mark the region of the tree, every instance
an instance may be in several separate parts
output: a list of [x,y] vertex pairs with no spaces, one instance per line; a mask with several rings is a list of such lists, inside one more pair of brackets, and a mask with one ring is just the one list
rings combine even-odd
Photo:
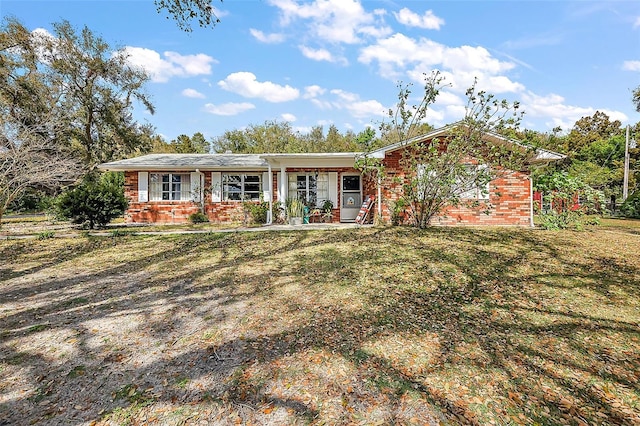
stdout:
[[157,11],[166,10],[175,21],[180,29],[186,32],[192,32],[191,20],[197,20],[200,27],[206,27],[210,26],[214,27],[221,20],[216,16],[212,4],[212,0],[155,0]]
[[[543,211],[540,215],[541,226],[546,229],[582,228],[586,213],[601,213],[604,208],[604,194],[590,186],[577,177],[573,177],[565,171],[557,171],[542,176],[536,181],[534,189],[544,194],[544,204],[551,205],[551,211]],[[580,205],[576,206],[577,196],[580,196],[581,201]]]
[[347,131],[344,135],[340,133],[335,125],[331,125],[325,138],[322,126],[314,126],[308,134],[301,134],[293,129],[288,122],[275,121],[266,121],[259,125],[251,125],[245,129],[226,131],[222,136],[214,138],[212,142],[213,151],[220,153],[230,151],[234,153],[293,153],[316,152],[348,152],[360,150],[355,140],[356,136],[353,132]]
[[183,134],[178,136],[175,140],[171,141],[171,145],[176,153],[191,153],[208,154],[210,151],[210,146],[209,142],[205,139],[202,133],[198,132],[191,137]]
[[56,80],[42,71],[38,56],[42,40],[36,35],[29,32],[15,19],[4,20],[0,38],[0,222],[5,211],[12,202],[20,197],[30,188],[46,190],[52,193],[62,185],[74,182],[83,172],[78,156],[59,142],[67,136],[68,116],[57,105],[61,92]]
[[640,112],[640,86],[638,86],[632,93],[632,101],[635,107],[637,112]]
[[433,218],[444,211],[447,206],[456,206],[462,203],[462,193],[477,189],[484,191],[488,183],[509,169],[519,171],[529,152],[525,147],[486,143],[488,133],[504,132],[518,125],[520,120],[519,105],[497,100],[493,95],[477,90],[474,84],[467,92],[468,101],[465,118],[450,129],[450,135],[445,138],[422,141],[411,141],[420,131],[428,110],[435,101],[443,84],[443,79],[437,71],[425,76],[424,93],[419,105],[409,106],[408,101],[412,92],[410,85],[404,86],[400,83],[397,108],[389,111],[389,121],[380,124],[382,139],[399,143],[404,147],[400,163],[407,174],[400,178],[388,178],[383,167],[365,155],[361,163],[365,172],[377,173],[380,180],[387,181],[387,187],[396,187],[397,201],[406,207],[411,223],[420,229],[429,226]]
[[133,102],[138,101],[152,113],[153,108],[142,89],[148,77],[144,72],[129,66],[123,50],[112,51],[108,44],[85,27],[78,35],[67,21],[53,25],[55,36],[29,31],[16,19],[4,19],[0,32],[0,217],[11,202],[21,196],[27,188],[42,189],[52,192],[72,183],[97,164],[146,151],[151,147],[153,129],[148,125],[140,125],[132,119]]
[[138,102],[151,113],[155,111],[143,88],[149,77],[143,70],[131,66],[123,49],[114,51],[108,44],[85,26],[78,35],[68,21],[54,24],[54,37],[45,38],[41,46],[41,61],[47,68],[49,73],[57,82],[61,94],[57,106],[68,114],[70,139],[72,146],[80,151],[87,167],[91,169],[100,163],[110,161],[148,150],[151,146],[141,146],[143,129],[133,118],[132,113],[134,100]]
[[5,132],[8,125],[15,128],[8,131],[17,133],[15,138],[8,139],[4,133],[0,141],[0,225],[4,213],[12,202],[24,194],[27,189],[32,188],[42,189],[52,192],[56,190],[63,184],[75,181],[81,174],[83,170],[80,162],[69,151],[62,149],[50,139],[44,138],[39,135],[37,130],[29,127],[16,126],[15,123],[3,123]]
[[264,124],[256,125],[251,125],[243,130],[226,131],[224,135],[213,140],[213,148],[215,152],[223,153],[229,151],[236,153],[251,153],[255,154],[266,153],[303,152],[303,144],[299,135],[292,128],[288,122],[280,122],[275,121],[265,121]]
[[[607,199],[614,199],[622,193],[623,170],[625,146],[625,140],[624,129],[618,120],[611,120],[605,113],[598,111],[592,116],[585,116],[576,121],[570,132],[564,136],[560,136],[555,133],[548,135],[533,137],[531,132],[526,132],[527,136],[526,140],[538,146],[567,154],[567,158],[550,166],[534,171],[534,183],[551,178],[555,172],[566,172],[569,177],[577,179],[595,190],[601,190]],[[636,150],[630,150],[632,167],[636,160]],[[636,181],[633,173],[630,177],[631,189]],[[637,124],[631,128],[633,132],[638,128]]]
[[593,116],[588,116],[580,118],[574,125],[566,139],[566,148],[563,152],[571,153],[575,153],[587,146],[598,140],[604,139],[608,139],[612,137],[622,135],[623,131],[620,121],[617,120],[611,121],[608,115],[600,111],[596,111]]

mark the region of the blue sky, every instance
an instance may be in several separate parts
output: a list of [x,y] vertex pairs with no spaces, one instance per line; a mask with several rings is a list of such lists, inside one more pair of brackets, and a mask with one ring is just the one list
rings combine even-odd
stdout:
[[157,13],[153,0],[1,0],[0,16],[15,16],[30,29],[52,30],[52,23],[65,19],[79,29],[85,25],[112,45],[127,48],[132,63],[144,67],[153,78],[146,87],[157,110],[155,115],[136,110],[137,120],[150,122],[168,141],[181,134],[201,132],[208,138],[268,120],[287,121],[303,134],[313,126],[334,124],[343,132],[349,129],[357,132],[384,119],[386,110],[395,105],[398,82],[413,83],[416,96],[421,92],[422,75],[438,68],[452,85],[444,90],[428,116],[430,124],[445,125],[464,116],[465,91],[476,77],[480,87],[502,98],[520,101],[525,114],[523,127],[547,132],[557,125],[568,131],[577,119],[600,110],[626,124],[640,121],[631,102],[631,91],[640,84],[640,1],[487,1],[227,0],[213,3],[222,22],[214,28],[194,28],[193,33],[183,33],[165,13]]

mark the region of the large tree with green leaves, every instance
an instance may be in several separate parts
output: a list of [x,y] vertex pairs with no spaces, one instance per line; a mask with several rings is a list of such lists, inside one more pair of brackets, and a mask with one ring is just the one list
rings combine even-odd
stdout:
[[314,126],[308,134],[303,134],[293,129],[290,123],[278,121],[267,121],[262,124],[251,125],[244,129],[227,131],[221,136],[213,139],[212,144],[214,152],[223,153],[229,151],[235,153],[293,153],[316,152],[338,152],[357,151],[359,148],[353,132],[348,131],[344,134],[340,133],[336,126],[331,125],[325,136],[322,126]]
[[153,114],[154,108],[144,90],[144,85],[150,77],[141,69],[131,66],[124,50],[115,50],[104,40],[85,27],[78,33],[68,21],[54,24],[54,36],[46,38],[41,50],[41,60],[47,67],[47,72],[61,83],[60,97],[57,107],[63,109],[69,116],[70,141],[81,154],[85,163],[90,169],[101,163],[128,156],[151,148],[140,144],[144,141],[142,127],[133,117],[134,102],[137,102]]
[[31,32],[15,19],[4,19],[0,31],[0,216],[8,205],[28,188],[55,190],[72,183],[79,177],[100,163],[146,151],[151,145],[152,127],[138,124],[132,117],[134,102],[139,102],[152,113],[153,107],[142,88],[148,77],[143,71],[130,66],[123,50],[114,50],[102,39],[85,27],[79,34],[65,21],[54,25],[54,35],[43,32]]
[[[529,152],[525,147],[511,144],[487,143],[487,134],[504,132],[517,128],[520,120],[518,105],[498,100],[492,95],[476,89],[475,85],[466,92],[468,100],[465,118],[452,127],[446,137],[425,140],[413,139],[430,127],[424,125],[424,120],[444,85],[443,79],[437,71],[425,76],[422,100],[416,105],[409,105],[412,85],[400,85],[396,109],[389,110],[389,120],[381,124],[382,140],[400,143],[403,148],[400,164],[407,173],[400,178],[386,176],[384,165],[366,155],[359,161],[364,172],[377,173],[381,183],[396,190],[394,203],[400,203],[406,210],[409,222],[420,229],[429,226],[433,218],[442,213],[449,206],[457,206],[463,203],[462,194],[473,189],[485,191],[488,183],[508,170],[520,170]],[[484,208],[491,208],[488,203]]]
[[79,157],[61,142],[68,137],[69,119],[66,111],[60,108],[58,102],[62,95],[62,86],[56,76],[46,72],[40,61],[39,54],[43,41],[40,35],[29,32],[15,19],[4,20],[0,34],[0,219],[10,204],[30,188],[53,191],[63,185],[74,181],[83,173]]
[[206,154],[210,153],[211,147],[210,143],[201,132],[197,132],[191,137],[184,134],[179,135],[177,138],[168,143],[159,136],[155,136],[152,141],[152,145],[151,152],[156,153],[193,153]]
[[[542,182],[558,172],[566,172],[570,178],[574,178],[593,189],[601,191],[607,199],[614,197],[619,198],[622,193],[623,170],[625,146],[625,130],[619,120],[611,120],[607,114],[598,111],[591,116],[581,117],[566,135],[561,135],[556,132],[549,134],[541,134],[533,132],[525,132],[526,139],[534,145],[564,153],[568,157],[563,161],[534,171],[534,183]],[[631,149],[631,171],[636,169],[638,149]],[[631,172],[630,179],[630,188],[634,188],[637,181],[635,174]],[[640,128],[639,123],[632,127],[632,133],[636,135]]]

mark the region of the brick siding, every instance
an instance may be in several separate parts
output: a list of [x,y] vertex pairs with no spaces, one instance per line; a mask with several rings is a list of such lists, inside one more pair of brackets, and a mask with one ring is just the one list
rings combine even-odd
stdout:
[[[448,207],[438,216],[432,219],[431,225],[490,225],[531,226],[531,196],[530,177],[527,172],[506,170],[499,177],[490,182],[489,189],[489,209],[487,209],[486,200],[480,200],[478,207],[466,206],[464,202],[458,207]],[[387,177],[382,185],[382,212],[381,219],[386,222],[390,222],[391,218],[390,203],[398,200],[401,189],[401,182],[405,175],[405,173],[401,166],[402,150],[397,150],[388,153],[383,161]],[[375,178],[367,178],[364,185],[365,195],[377,195],[377,186]]]
[[[160,201],[138,202],[138,171],[127,171],[125,175],[125,195],[129,200],[129,206],[125,214],[125,221],[136,223],[184,223],[188,222],[189,215],[200,211],[200,207],[197,203],[186,201]],[[245,214],[242,202],[234,201],[212,202],[211,194],[204,194],[204,212],[212,223],[225,223],[242,222],[246,220]],[[305,172],[338,172],[338,191],[340,191],[341,181],[340,177],[342,172],[356,172],[354,168],[322,168],[318,169],[304,168],[288,168],[286,173]],[[274,170],[272,184],[272,203],[277,203],[277,174]],[[340,222],[340,196],[337,204],[332,211],[332,222]],[[204,171],[205,181],[205,188],[211,188],[211,171]],[[151,171],[148,173],[171,173],[168,171]]]

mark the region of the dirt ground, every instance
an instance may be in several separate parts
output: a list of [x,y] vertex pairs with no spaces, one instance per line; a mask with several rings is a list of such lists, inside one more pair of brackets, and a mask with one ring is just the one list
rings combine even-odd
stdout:
[[638,296],[638,234],[614,231],[556,233],[528,230],[403,230],[370,228],[303,232],[205,234],[50,238],[0,241],[0,425],[254,424],[259,425],[304,424],[580,424],[631,424],[640,419],[638,380],[640,376],[640,300]]
[[[301,379],[309,357],[314,359],[319,372],[310,375],[339,412],[344,409],[342,398],[349,398],[330,380],[322,384],[322,363],[341,370],[345,383],[339,386],[362,387],[348,376],[353,367],[347,363],[336,363],[325,350],[309,347],[303,353],[287,354],[285,339],[273,347],[268,334],[285,330],[285,318],[271,318],[271,324],[256,324],[251,307],[265,297],[256,286],[270,279],[251,273],[251,250],[217,243],[218,237],[206,235],[169,238],[151,237],[62,238],[0,242],[0,316],[2,324],[0,338],[0,424],[263,424],[276,425],[314,422],[319,413],[308,408],[312,400],[320,398],[289,379],[271,384],[269,390],[243,385],[246,374],[273,351],[279,353],[281,368]],[[408,401],[394,410],[398,418],[435,419],[430,408]],[[224,251],[229,264],[214,271],[215,260],[205,255],[208,250]],[[237,268],[243,269],[239,276],[231,272]],[[378,397],[369,391],[363,390],[372,399]],[[259,256],[259,264],[269,259]]]

